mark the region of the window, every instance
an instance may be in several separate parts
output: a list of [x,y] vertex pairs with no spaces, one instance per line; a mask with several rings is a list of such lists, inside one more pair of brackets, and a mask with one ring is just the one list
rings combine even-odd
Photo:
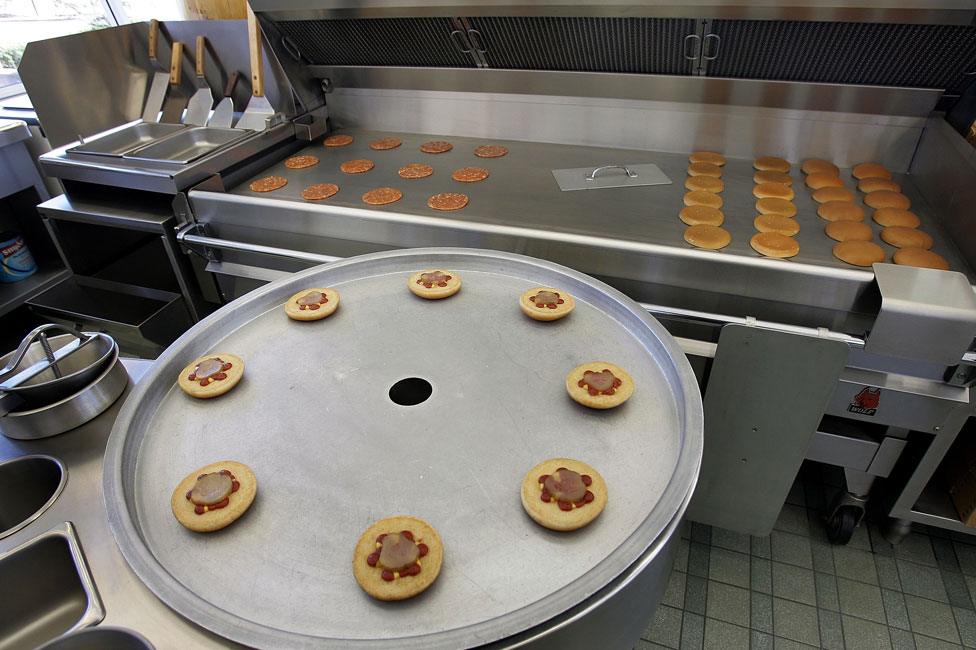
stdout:
[[145,0],[0,0],[0,95],[8,96],[22,92],[17,69],[27,43],[122,24],[155,18],[162,19],[185,19],[185,13],[179,0],[156,0],[152,2]]

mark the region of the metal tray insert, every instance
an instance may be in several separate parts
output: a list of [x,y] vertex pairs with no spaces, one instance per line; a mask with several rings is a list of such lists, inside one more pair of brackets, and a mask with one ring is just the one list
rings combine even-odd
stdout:
[[185,126],[181,124],[159,123],[150,123],[144,122],[135,124],[120,130],[97,136],[82,144],[68,149],[67,154],[80,154],[118,157],[184,130]]
[[128,159],[179,164],[186,164],[203,157],[244,138],[252,132],[239,129],[228,129],[208,127],[192,127],[170,137],[128,153],[122,157]]
[[[513,636],[565,614],[629,569],[678,519],[694,486],[702,450],[702,408],[695,376],[679,347],[662,326],[622,293],[569,268],[513,254],[465,249],[409,249],[372,254],[310,269],[256,290],[198,323],[162,355],[126,401],[116,422],[105,454],[104,485],[110,524],[124,556],[142,580],[170,607],[206,628],[252,647],[415,648],[467,648]],[[422,596],[393,606],[373,601],[357,587],[349,566],[356,539],[372,521],[396,513],[410,513],[432,522],[445,541],[445,565],[437,583]],[[610,486],[610,503],[593,525],[566,536],[542,529],[523,513],[518,489],[525,472],[542,459],[575,456],[598,467]],[[171,515],[169,493],[188,471],[224,457],[250,464],[259,480],[257,501],[243,518],[221,534],[201,535],[184,530]],[[578,405],[565,394],[565,375],[575,365],[596,359],[624,363],[639,388],[622,408],[600,413]],[[215,400],[193,400],[174,385],[187,361],[210,350],[240,353],[247,364],[244,379],[233,391]],[[559,286],[576,296],[576,309],[568,318],[549,324],[530,320],[518,309],[517,296],[532,286]],[[281,304],[301,287],[334,286],[343,298],[338,312],[322,322],[302,323],[286,318]],[[434,266],[460,272],[465,286],[451,299],[425,302],[406,290],[409,273]],[[428,380],[433,394],[419,405],[399,406],[389,396],[390,386],[409,376]]]

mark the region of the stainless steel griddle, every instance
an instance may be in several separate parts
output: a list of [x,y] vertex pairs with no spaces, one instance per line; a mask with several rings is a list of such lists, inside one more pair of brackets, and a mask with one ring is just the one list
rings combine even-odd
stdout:
[[[455,137],[349,130],[356,140],[346,147],[327,148],[316,142],[297,153],[319,156],[320,165],[300,170],[287,169],[283,160],[230,190],[224,198],[246,197],[261,201],[300,201],[311,213],[318,205],[323,212],[332,207],[368,209],[384,213],[381,218],[394,220],[396,214],[446,217],[475,225],[500,225],[538,229],[677,248],[681,253],[712,260],[718,255],[731,264],[763,264],[804,273],[836,274],[832,268],[873,279],[872,271],[847,264],[832,256],[833,241],[823,233],[827,222],[816,215],[817,205],[797,163],[790,168],[798,213],[800,254],[788,261],[763,258],[750,247],[749,240],[756,232],[752,222],[756,216],[752,160],[732,159],[722,168],[724,227],[732,233],[732,244],[718,252],[694,249],[682,239],[686,227],[677,216],[683,206],[688,163],[688,154]],[[552,175],[553,169],[654,162],[672,180],[671,184],[562,193]],[[976,276],[942,230],[939,220],[906,174],[893,175],[912,202],[912,210],[922,219],[922,228],[936,239],[932,250],[944,256],[953,270],[962,271],[976,284]],[[425,203],[431,194],[450,191],[468,194],[471,203],[462,210],[446,213],[430,209]],[[870,217],[874,210],[866,206],[849,169],[841,169],[841,177],[865,212],[865,221],[875,230],[875,242],[884,247],[888,262],[897,249],[881,241],[880,228]],[[403,200],[384,206],[369,206],[360,201],[363,191],[387,185],[404,191]],[[341,191],[330,199],[313,203],[301,199],[301,189],[320,181],[338,183]],[[492,175],[483,182],[461,183],[451,180],[450,173],[463,165],[487,168]],[[249,182],[268,175],[280,175],[290,180],[286,188],[263,194],[249,191]],[[398,168],[413,161],[433,166],[436,173],[424,179],[406,180],[397,175]],[[345,174],[338,169],[342,161],[365,157],[377,163],[373,170],[362,174]],[[490,159],[475,157],[472,150],[482,144],[501,144],[509,148],[508,156]],[[445,154],[428,154],[418,151],[423,141],[448,139],[455,147]],[[385,137],[398,137],[404,142],[399,148],[383,151],[370,150],[368,142]]]
[[[110,523],[125,557],[139,576],[166,604],[193,621],[232,640],[265,647],[467,647],[509,638],[580,605],[641,559],[678,519],[694,486],[702,450],[700,397],[689,363],[663,327],[624,295],[582,274],[554,264],[512,254],[460,249],[422,249],[373,254],[306,271],[256,290],[199,323],[166,351],[127,401],[115,425],[105,456],[104,487]],[[410,601],[383,605],[361,592],[349,567],[358,535],[373,521],[398,512],[427,518],[439,531],[447,547],[442,574],[430,591]],[[600,469],[610,487],[610,504],[593,525],[569,535],[541,529],[524,514],[518,497],[521,479],[536,462],[558,455],[583,459]],[[220,533],[199,536],[180,527],[169,510],[171,490],[191,470],[224,457],[251,465],[259,480],[258,500],[241,520]],[[632,373],[638,389],[623,407],[602,413],[581,407],[566,396],[564,377],[574,366],[589,360],[614,360]],[[245,379],[231,392],[216,400],[191,400],[176,385],[176,375],[191,359],[209,351],[230,351],[246,359]],[[518,294],[537,284],[561,287],[575,295],[577,307],[570,317],[547,325],[527,319],[517,307]],[[333,286],[342,294],[339,312],[322,322],[301,323],[288,320],[280,305],[295,292],[311,286]],[[433,266],[461,273],[462,292],[445,301],[424,301],[407,292],[409,273]],[[433,396],[415,407],[398,406],[387,395],[392,384],[406,377],[422,377],[433,385]]]

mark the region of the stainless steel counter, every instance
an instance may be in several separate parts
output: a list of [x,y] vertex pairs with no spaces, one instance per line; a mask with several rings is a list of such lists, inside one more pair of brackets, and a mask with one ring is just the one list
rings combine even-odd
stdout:
[[[684,202],[687,156],[652,151],[501,141],[510,151],[504,158],[486,159],[475,157],[472,150],[486,140],[457,137],[446,138],[455,146],[450,152],[435,155],[419,152],[419,144],[436,137],[419,134],[351,131],[356,140],[347,147],[326,148],[316,143],[299,152],[320,157],[319,165],[299,170],[286,169],[282,160],[253,178],[277,174],[290,180],[286,187],[263,195],[249,190],[249,179],[226,193],[194,190],[190,195],[194,213],[213,236],[341,256],[352,242],[373,244],[373,250],[405,246],[474,246],[519,252],[560,262],[594,275],[640,281],[653,277],[657,284],[841,310],[854,308],[873,282],[873,270],[850,266],[832,256],[833,241],[827,237],[798,164],[791,169],[798,213],[800,254],[788,261],[763,258],[750,247],[756,217],[752,160],[731,159],[723,169],[725,227],[732,235],[732,243],[720,252],[694,249],[683,240],[684,225],[677,216]],[[667,185],[561,192],[551,173],[553,169],[655,162],[673,182]],[[945,256],[953,269],[975,277],[908,175],[895,175],[927,230],[935,239],[933,250]],[[425,203],[432,194],[445,191],[463,192],[471,198],[465,209],[447,213],[430,209]],[[367,206],[360,198],[364,191],[383,186],[396,187],[405,193],[400,201],[384,206]],[[340,192],[326,201],[305,202],[300,195],[305,186],[330,181],[340,185]],[[482,183],[453,182],[451,172],[466,165],[487,168],[492,175]],[[399,167],[410,162],[427,163],[436,171],[428,178],[407,181],[396,174]],[[377,165],[365,174],[344,174],[338,169],[342,161],[367,157]],[[367,146],[371,140],[392,135],[403,139],[402,147],[375,152]],[[867,217],[889,260],[895,249],[880,242],[880,228]],[[862,199],[848,170],[840,172],[847,186]]]
[[[68,433],[43,440],[31,441],[16,441],[0,436],[0,461],[29,454],[47,454],[62,460],[67,469],[68,479],[63,492],[51,507],[35,521],[7,538],[0,540],[0,555],[68,520],[74,524],[97,589],[107,614],[101,624],[127,627],[140,632],[160,650],[171,649],[240,647],[191,624],[168,608],[151,593],[131,570],[121,554],[108,527],[107,517],[102,497],[102,459],[106,441],[122,403],[133,387],[130,382],[130,388],[110,409],[91,422]],[[143,376],[152,364],[148,361],[124,360],[133,383]]]

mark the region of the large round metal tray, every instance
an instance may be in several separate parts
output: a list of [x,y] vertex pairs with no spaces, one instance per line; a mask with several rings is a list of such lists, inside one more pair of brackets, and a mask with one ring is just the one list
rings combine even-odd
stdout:
[[[623,294],[585,275],[551,263],[507,253],[460,249],[413,249],[367,255],[308,270],[258,289],[206,318],[174,343],[130,394],[114,426],[105,456],[104,485],[110,524],[125,557],[138,575],[166,604],[193,621],[232,640],[263,647],[466,647],[504,639],[551,619],[586,600],[637,561],[679,515],[695,484],[702,451],[702,409],[697,384],[686,358],[663,327]],[[351,572],[352,551],[360,534],[372,521],[395,514],[412,514],[432,522],[446,546],[442,575],[429,591],[409,601],[385,605],[361,592]],[[540,460],[557,456],[580,458],[601,470],[611,493],[606,511],[589,527],[567,535],[541,529],[524,514],[518,491],[524,474]],[[221,458],[250,464],[259,479],[258,496],[250,511],[231,527],[211,535],[191,534],[170,513],[170,491],[189,471]],[[570,401],[563,384],[569,369],[595,359],[623,365],[636,381],[636,392],[624,406],[595,412]],[[229,351],[245,358],[246,374],[234,391],[212,401],[184,396],[174,381],[184,365],[207,351]],[[558,286],[574,294],[578,306],[568,318],[547,324],[528,320],[517,307],[519,293],[536,285]],[[342,294],[339,311],[326,320],[302,324],[286,318],[281,306],[292,293],[313,286],[333,286]],[[425,301],[406,291],[408,273],[434,267],[458,271],[464,279],[461,292],[448,300]],[[411,376],[430,380],[434,394],[419,406],[397,406],[387,396],[392,383]]]

